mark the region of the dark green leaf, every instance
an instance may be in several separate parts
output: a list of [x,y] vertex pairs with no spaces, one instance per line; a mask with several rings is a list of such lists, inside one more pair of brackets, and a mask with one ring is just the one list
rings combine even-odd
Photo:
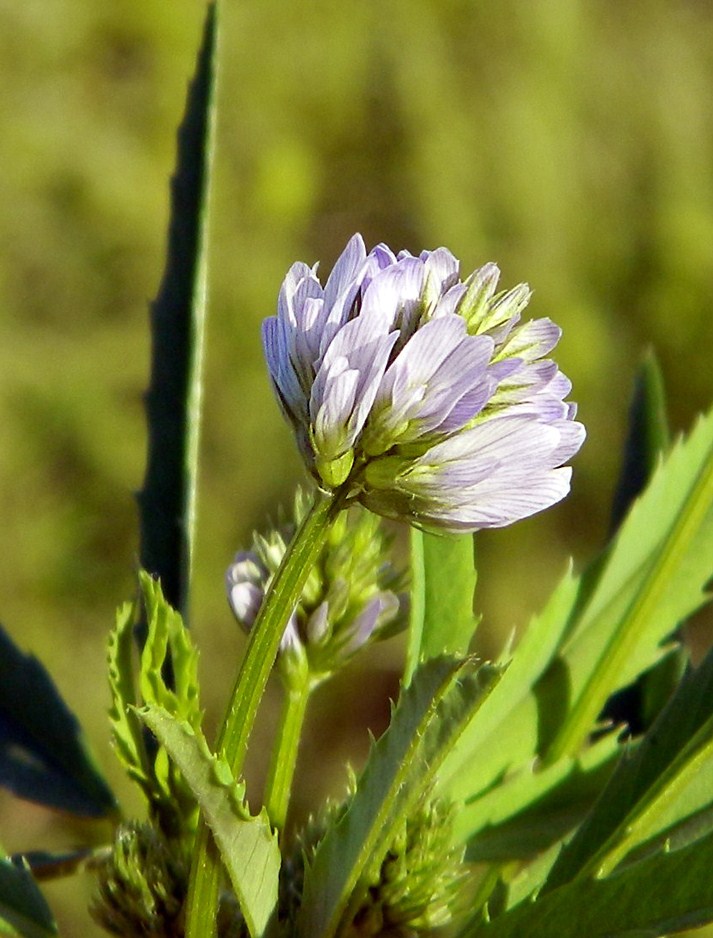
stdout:
[[213,149],[216,26],[214,5],[209,5],[194,79],[190,87],[184,119],[178,134],[177,165],[171,187],[171,212],[166,266],[159,291],[151,311],[152,348],[151,377],[146,403],[149,436],[147,469],[143,489],[138,498],[140,513],[140,563],[143,568],[160,579],[170,604],[186,614],[195,518],[195,502],[207,285],[206,274],[208,195]]
[[624,449],[624,458],[613,502],[610,535],[616,532],[633,502],[641,493],[649,482],[655,468],[670,445],[670,441],[663,380],[659,366],[653,353],[649,353],[642,363],[637,374],[630,408],[628,433]]
[[23,654],[13,643],[5,631],[0,626],[0,783],[20,797],[82,816],[103,817],[117,809],[114,796],[94,762],[78,721],[65,702],[45,669],[34,656]]
[[655,938],[713,922],[713,833],[703,839],[678,850],[664,851],[625,868],[605,878],[576,880],[532,901],[523,902],[488,923],[475,922],[461,932],[461,938],[601,938]]
[[57,929],[51,912],[43,896],[37,887],[32,876],[25,866],[17,864],[6,858],[0,858],[0,921],[0,932],[4,932],[3,921],[9,924],[22,938],[46,938],[57,934]]
[[[670,440],[662,375],[654,354],[649,351],[637,373],[630,407],[628,433],[624,449],[624,458],[613,502],[610,529],[610,538],[615,534],[636,498],[643,492],[657,466],[670,446]],[[619,691],[608,700],[600,717],[600,722],[626,723],[632,735],[640,735],[649,727],[670,696],[681,677],[687,660],[687,650],[682,645],[672,651],[662,660],[644,672],[632,683]]]
[[698,669],[685,677],[675,694],[650,731],[620,763],[594,809],[572,840],[563,850],[549,877],[546,890],[553,889],[580,875],[611,868],[635,848],[647,844],[649,849],[663,841],[678,847],[713,828],[713,651]]

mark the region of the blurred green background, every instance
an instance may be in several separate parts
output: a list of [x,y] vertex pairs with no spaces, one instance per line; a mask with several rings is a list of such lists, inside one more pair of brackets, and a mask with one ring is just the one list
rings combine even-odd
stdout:
[[[222,583],[226,563],[303,475],[290,436],[270,395],[260,349],[259,322],[273,311],[281,278],[294,259],[330,266],[352,232],[415,251],[447,244],[467,272],[490,259],[500,263],[505,287],[527,279],[533,287],[532,316],[552,316],[564,329],[558,360],[572,381],[590,439],[576,462],[573,495],[558,509],[508,530],[480,536],[480,607],[485,610],[485,648],[490,650],[546,596],[569,554],[584,562],[605,536],[632,377],[643,350],[653,345],[664,368],[674,429],[684,429],[713,396],[713,117],[713,4],[696,2],[584,0],[400,0],[339,4],[322,0],[224,0],[219,123],[210,251],[212,269],[193,624],[201,650],[207,717],[216,725],[243,642],[227,612]],[[156,291],[162,268],[175,134],[205,12],[200,0],[122,0],[101,4],[71,0],[0,0],[0,557],[0,617],[20,645],[40,655],[87,729],[100,761],[131,813],[141,807],[119,773],[107,740],[104,647],[115,606],[131,594],[138,540],[134,492],[141,486],[146,449],[142,396],[148,369],[147,304]],[[378,649],[315,700],[302,765],[301,809],[327,790],[338,793],[344,784],[343,759],[364,757],[367,725],[380,732],[395,688],[401,648],[395,641]],[[0,794],[0,839],[8,850],[102,841],[102,826],[68,821]],[[88,877],[70,894],[55,884],[47,890],[66,936],[96,934],[75,911],[91,890]]]

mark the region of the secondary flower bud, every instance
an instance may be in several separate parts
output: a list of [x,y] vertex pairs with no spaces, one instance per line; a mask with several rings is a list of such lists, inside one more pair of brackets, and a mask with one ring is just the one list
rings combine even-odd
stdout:
[[[293,669],[308,667],[312,681],[319,682],[335,670],[371,639],[392,634],[405,625],[405,598],[397,592],[403,587],[403,576],[396,571],[388,557],[388,541],[377,518],[368,513],[356,510],[341,513],[332,525],[321,553],[304,586],[301,598],[290,617],[282,637],[278,665],[288,680]],[[291,538],[307,511],[308,502],[299,489],[295,499],[293,518],[265,536],[254,534],[252,550],[237,553],[226,574],[226,586],[230,605],[239,623],[247,632],[252,627],[268,587],[281,562]]]
[[553,505],[568,493],[571,470],[563,465],[580,449],[585,428],[575,421],[576,406],[564,401],[572,386],[553,361],[545,358],[558,342],[560,330],[549,318],[519,323],[531,292],[526,285],[496,293],[500,270],[489,263],[461,282],[458,261],[444,248],[414,256],[379,245],[367,253],[360,235],[352,237],[323,288],[314,269],[298,262],[290,269],[280,291],[277,315],[263,322],[263,341],[272,383],[281,406],[294,429],[306,465],[321,487],[331,491],[345,486],[348,496],[380,514],[405,520],[425,529],[455,532],[502,526]]

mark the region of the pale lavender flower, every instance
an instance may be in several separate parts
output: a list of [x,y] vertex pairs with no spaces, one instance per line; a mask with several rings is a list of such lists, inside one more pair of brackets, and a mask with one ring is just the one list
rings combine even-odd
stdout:
[[498,266],[488,263],[461,282],[458,262],[445,247],[415,257],[404,251],[395,256],[383,243],[367,253],[361,236],[353,236],[322,288],[315,269],[299,262],[290,269],[280,291],[277,315],[263,322],[263,341],[270,374],[281,407],[293,426],[306,464],[320,486],[331,491],[345,486],[349,499],[356,499],[379,514],[407,520],[426,529],[455,532],[502,526],[553,505],[569,492],[571,469],[563,465],[579,450],[584,438],[584,427],[575,421],[576,405],[564,401],[572,386],[553,361],[546,358],[560,338],[560,329],[548,318],[519,323],[531,292],[525,284],[497,293]]

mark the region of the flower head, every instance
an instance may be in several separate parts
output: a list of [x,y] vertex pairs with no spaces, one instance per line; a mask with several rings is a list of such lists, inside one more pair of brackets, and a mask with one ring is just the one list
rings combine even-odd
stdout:
[[353,236],[323,287],[314,268],[296,262],[287,274],[279,294],[277,314],[263,323],[263,344],[274,389],[284,413],[293,426],[306,464],[321,487],[332,490],[345,486],[349,496],[382,515],[404,519],[426,529],[456,532],[503,526],[554,504],[568,493],[571,470],[563,465],[577,452],[584,438],[584,427],[575,421],[576,406],[564,401],[572,386],[553,361],[546,358],[559,339],[560,329],[549,319],[519,322],[531,292],[525,284],[497,293],[500,271],[489,263],[461,281],[458,261],[445,247],[413,256],[404,250],[396,255],[382,243],[367,253],[361,236]]
[[[288,682],[294,668],[307,668],[314,684],[320,682],[370,640],[389,636],[405,625],[405,597],[400,594],[404,578],[388,560],[388,541],[377,518],[366,512],[342,512],[333,523],[316,564],[310,572],[299,601],[292,613],[282,636],[278,664]],[[226,585],[230,606],[238,621],[247,632],[251,629],[270,583],[284,556],[291,537],[307,512],[308,502],[299,489],[295,498],[294,517],[265,536],[255,533],[251,550],[237,553],[226,574]]]

